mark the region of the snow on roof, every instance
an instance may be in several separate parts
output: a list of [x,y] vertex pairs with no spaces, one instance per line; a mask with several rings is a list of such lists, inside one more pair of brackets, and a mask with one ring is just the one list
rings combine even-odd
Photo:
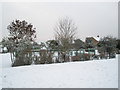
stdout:
[[92,37],[94,38],[98,41],[101,39],[98,37]]
[[40,48],[43,50],[46,49],[44,50],[48,49],[45,47]]

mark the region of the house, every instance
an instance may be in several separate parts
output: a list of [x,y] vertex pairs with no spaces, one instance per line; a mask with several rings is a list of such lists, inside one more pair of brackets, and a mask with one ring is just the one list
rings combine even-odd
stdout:
[[8,51],[7,47],[3,46],[1,42],[0,43],[0,53],[7,53]]
[[72,49],[78,50],[82,48],[85,48],[85,44],[82,40],[78,39],[74,40],[74,43],[72,45]]
[[95,39],[96,38],[91,37],[87,37],[85,41],[86,44],[88,48],[94,48],[98,46],[96,45],[100,42]]
[[97,49],[95,48],[88,48],[86,49],[72,50],[70,50],[69,55],[70,56],[72,61],[76,61],[85,60],[90,60],[94,58],[94,56],[99,56],[99,53]]

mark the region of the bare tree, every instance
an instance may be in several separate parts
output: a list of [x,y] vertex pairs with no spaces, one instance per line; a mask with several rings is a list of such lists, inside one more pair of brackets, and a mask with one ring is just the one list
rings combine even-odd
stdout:
[[72,44],[73,39],[74,40],[77,28],[73,22],[72,20],[67,17],[65,18],[63,18],[59,20],[55,28],[55,38],[58,42],[59,44],[59,48],[63,53],[67,53],[70,49]]

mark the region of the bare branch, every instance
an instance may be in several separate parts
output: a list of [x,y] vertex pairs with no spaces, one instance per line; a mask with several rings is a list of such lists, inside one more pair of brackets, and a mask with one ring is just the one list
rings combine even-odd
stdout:
[[60,19],[59,20],[56,26],[55,27],[55,37],[59,42],[64,49],[63,51],[66,51],[70,49],[71,47],[72,42],[74,39],[76,32],[77,28],[73,22],[72,21],[72,20],[67,17],[66,18]]

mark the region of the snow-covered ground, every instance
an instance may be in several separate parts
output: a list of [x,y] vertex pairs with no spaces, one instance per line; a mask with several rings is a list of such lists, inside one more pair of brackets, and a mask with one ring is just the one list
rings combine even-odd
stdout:
[[[39,65],[35,65],[16,67],[10,67],[11,61],[10,63],[10,58],[9,54],[3,54],[2,57],[3,67],[2,71],[2,75],[0,72],[0,77],[2,76],[2,86],[4,88],[118,88],[118,58],[115,59],[99,60],[75,62],[64,63],[60,64],[53,64]],[[1,53],[0,55],[1,57]],[[1,82],[0,84],[1,86]]]
[[2,87],[2,55],[0,55],[0,90]]

